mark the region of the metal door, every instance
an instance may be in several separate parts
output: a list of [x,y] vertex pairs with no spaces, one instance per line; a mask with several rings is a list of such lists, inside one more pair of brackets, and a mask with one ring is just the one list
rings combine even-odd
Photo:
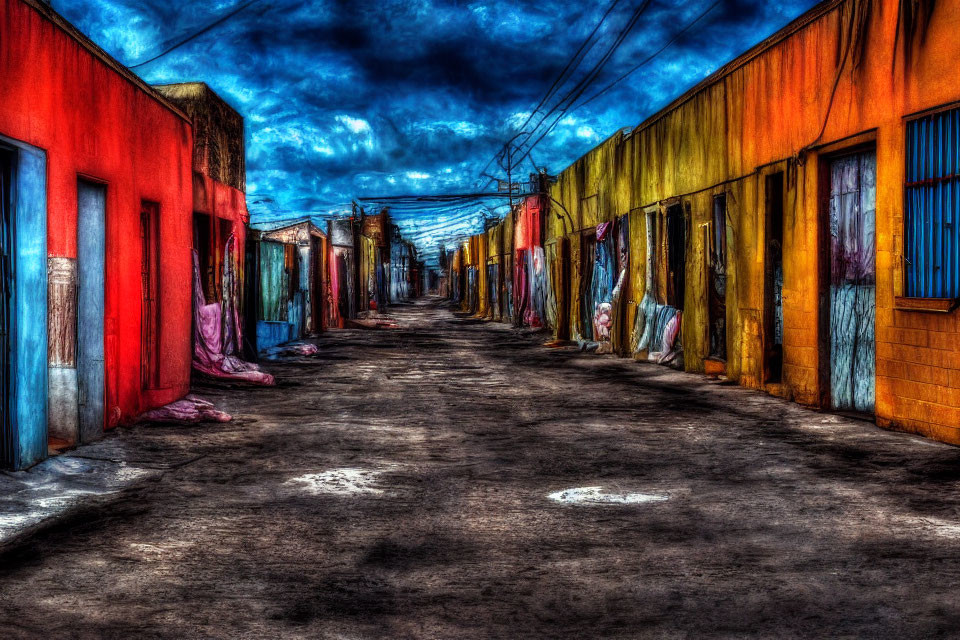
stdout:
[[78,347],[79,433],[81,442],[92,440],[101,436],[105,426],[104,403],[105,374],[104,367],[104,293],[105,271],[105,186],[80,180],[78,187]]
[[0,433],[2,437],[0,444],[4,466],[9,467],[15,466],[16,437],[13,415],[14,408],[12,400],[13,390],[13,375],[12,358],[13,352],[12,335],[13,305],[14,301],[15,221],[13,216],[12,183],[13,153],[0,149]]
[[875,401],[875,236],[876,157],[874,151],[842,157],[832,161],[830,169],[831,184],[829,220],[830,229],[830,368],[831,400],[834,408],[873,414]]

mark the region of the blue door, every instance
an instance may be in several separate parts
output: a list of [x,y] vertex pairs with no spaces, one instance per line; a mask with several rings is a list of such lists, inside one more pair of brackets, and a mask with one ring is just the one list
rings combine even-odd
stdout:
[[46,159],[43,151],[15,141],[0,137],[0,437],[0,466],[16,469],[26,468],[41,460],[47,453],[46,407],[47,395],[47,288],[46,265]]
[[830,282],[831,398],[833,408],[873,414],[875,402],[875,237],[876,159],[873,151],[839,158],[831,162],[830,223]]
[[104,298],[105,262],[105,186],[80,180],[78,187],[78,248],[77,259],[78,281],[78,329],[77,358],[79,402],[79,434],[81,443],[101,437],[105,425],[104,406],[105,372],[104,355]]
[[16,261],[13,186],[13,172],[16,156],[14,151],[0,148],[0,427],[3,437],[2,447],[5,466],[14,468],[16,453],[16,422],[14,414],[14,381],[15,369],[13,361],[15,356],[14,315],[15,295],[14,270]]

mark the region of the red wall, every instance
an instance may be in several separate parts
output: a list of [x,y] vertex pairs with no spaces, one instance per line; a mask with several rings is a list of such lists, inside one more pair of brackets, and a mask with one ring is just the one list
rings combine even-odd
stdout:
[[519,214],[516,218],[516,226],[514,236],[514,251],[529,250],[542,245],[540,216],[541,212],[540,196],[529,196],[524,199],[519,209]]
[[[89,52],[78,41],[22,0],[0,0],[0,133],[45,149],[48,155],[48,255],[76,258],[77,180],[80,175],[107,183],[106,273],[106,414],[111,426],[146,409],[176,400],[189,390],[191,346],[191,183],[192,129],[187,121]],[[140,204],[143,199],[160,203],[161,309],[161,389],[140,391],[140,311],[141,289]]]

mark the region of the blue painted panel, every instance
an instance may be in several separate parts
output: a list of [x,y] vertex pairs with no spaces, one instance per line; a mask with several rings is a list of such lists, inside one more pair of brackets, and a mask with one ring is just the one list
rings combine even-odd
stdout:
[[8,461],[14,468],[25,468],[45,458],[47,449],[46,408],[47,384],[47,334],[46,219],[46,157],[44,151],[4,138],[0,139],[16,147],[14,223],[15,246],[11,325],[11,391],[13,410],[10,435],[14,449]]
[[907,124],[906,208],[905,223],[906,295],[919,297],[960,297],[960,226],[957,219],[960,207],[960,123],[960,109],[953,109],[929,115]]
[[105,266],[105,186],[79,181],[78,187],[78,340],[79,432],[81,443],[102,437],[105,423],[104,406],[105,373],[104,368],[104,288]]
[[257,343],[258,349],[262,352],[272,347],[288,342],[294,338],[292,334],[293,328],[289,322],[269,321],[257,321]]
[[305,307],[304,298],[304,292],[298,290],[294,295],[293,299],[287,301],[287,315],[288,323],[292,337],[289,339],[296,339],[304,336],[304,311]]

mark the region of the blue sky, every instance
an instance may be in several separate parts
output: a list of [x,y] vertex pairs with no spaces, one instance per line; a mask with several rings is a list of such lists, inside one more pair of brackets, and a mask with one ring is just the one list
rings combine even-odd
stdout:
[[[347,212],[353,197],[473,192],[485,186],[479,172],[525,119],[613,1],[580,2],[565,0],[259,0],[200,37],[136,71],[152,84],[203,80],[242,113],[246,120],[248,202],[254,222],[307,215],[330,216]],[[816,3],[811,0],[721,0],[716,7],[655,59],[600,98],[559,118],[556,127],[532,150],[531,160],[554,175],[619,128],[636,124],[733,57],[758,42]],[[131,66],[149,58],[241,5],[237,0],[53,0],[54,7],[120,61]],[[658,49],[716,0],[652,0],[631,30],[602,67],[584,95],[585,99]],[[482,228],[484,218],[503,214],[496,200],[439,209],[394,208],[394,219],[430,258],[438,245]],[[561,94],[587,73],[609,48],[643,0],[618,0],[597,32],[594,45]],[[528,174],[535,166],[528,161],[519,171]]]

